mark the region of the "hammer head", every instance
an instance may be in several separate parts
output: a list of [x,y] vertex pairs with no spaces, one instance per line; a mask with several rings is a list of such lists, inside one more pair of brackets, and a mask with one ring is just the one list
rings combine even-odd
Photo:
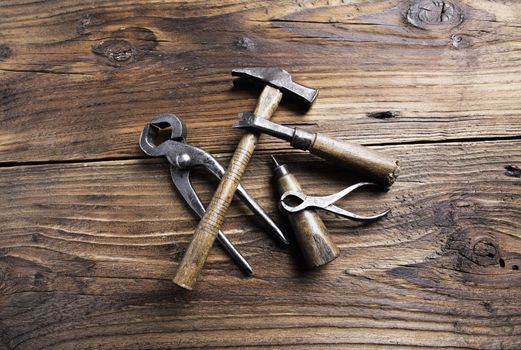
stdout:
[[276,88],[284,92],[294,96],[312,105],[318,94],[318,90],[293,82],[290,74],[286,71],[280,68],[258,67],[252,67],[250,68],[241,68],[232,70],[232,75],[257,80]]

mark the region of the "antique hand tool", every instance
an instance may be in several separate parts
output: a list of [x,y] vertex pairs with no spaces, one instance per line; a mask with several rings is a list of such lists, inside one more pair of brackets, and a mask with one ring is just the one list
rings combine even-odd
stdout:
[[[335,202],[346,196],[354,190],[364,186],[377,186],[377,184],[369,182],[361,182],[348,187],[343,190],[331,195],[325,196],[310,196],[305,194],[299,189],[291,189],[282,194],[280,200],[280,204],[283,210],[289,213],[296,213],[311,208],[320,208],[350,219],[357,221],[371,221],[376,220],[384,216],[391,211],[388,209],[382,213],[370,216],[363,216],[351,212],[334,205]],[[288,204],[289,201],[300,202],[298,205]]]
[[298,128],[292,128],[280,125],[260,117],[254,113],[239,113],[241,119],[233,126],[237,128],[245,128],[252,131],[263,132],[290,142],[293,147],[304,150],[308,150],[311,153],[345,167],[368,177],[384,186],[388,187],[392,185],[399,173],[398,161],[392,159],[382,154],[360,145],[339,141],[318,133],[314,133]]
[[[227,210],[242,175],[250,159],[258,141],[259,134],[249,132],[244,134],[210,203],[205,214],[194,232],[194,236],[179,266],[174,282],[183,288],[191,290],[202,268],[215,239],[217,232],[222,224]],[[254,114],[260,117],[269,119],[277,108],[282,97],[282,91],[293,95],[310,104],[314,101],[318,93],[316,89],[306,87],[293,82],[288,72],[277,68],[246,68],[233,70],[231,75],[258,80],[266,84],[258,100]]]
[[[191,183],[190,178],[190,172],[192,168],[199,167],[205,168],[217,178],[221,179],[225,171],[213,156],[199,148],[185,143],[187,131],[185,126],[181,119],[172,114],[163,114],[153,119],[149,124],[145,125],[140,137],[140,147],[146,155],[157,157],[165,156],[171,164],[170,170],[172,180],[178,191],[196,214],[200,217],[204,215],[205,209]],[[255,200],[251,197],[245,189],[239,184],[237,188],[237,195],[270,229],[276,237],[286,243],[288,241],[282,232]],[[220,230],[217,235],[217,239],[245,273],[249,275],[252,271],[251,267]],[[154,143],[159,129],[163,129],[171,127],[170,138],[158,145]]]
[[[297,212],[292,212],[287,215],[296,238],[299,247],[307,264],[313,267],[318,267],[326,264],[337,258],[339,254],[339,250],[332,240],[323,222],[317,213],[312,209],[308,209]],[[280,165],[272,155],[274,174],[275,181],[280,194],[290,191],[302,191],[301,187],[295,176],[290,173],[286,165]]]

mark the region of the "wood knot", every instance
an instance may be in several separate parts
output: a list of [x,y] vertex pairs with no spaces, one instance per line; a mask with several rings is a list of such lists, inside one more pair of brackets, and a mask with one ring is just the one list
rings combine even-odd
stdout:
[[490,258],[494,258],[497,256],[498,252],[497,248],[494,243],[486,239],[483,239],[476,242],[475,243],[473,247],[473,253],[479,256]]
[[146,28],[136,27],[131,27],[129,28],[124,28],[112,33],[112,38],[100,41],[100,42],[92,47],[92,51],[96,54],[105,57],[110,65],[118,67],[128,64],[135,61],[149,51],[153,50],[157,45],[157,39],[153,32]]
[[118,66],[127,63],[132,62],[133,58],[136,54],[136,51],[132,44],[126,40],[118,39],[111,39],[107,40],[103,40],[92,48],[93,52],[97,54],[101,55],[105,57],[114,65]]
[[236,46],[242,49],[249,50],[253,50],[255,47],[254,41],[245,36],[244,36],[240,38],[235,42]]
[[495,265],[500,261],[501,253],[499,246],[493,237],[485,234],[475,235],[467,231],[458,230],[449,236],[446,247],[450,250],[455,250],[458,254],[458,265],[470,262],[483,267]]
[[451,42],[453,47],[457,49],[461,49],[466,48],[471,46],[471,42],[469,38],[463,35],[459,34],[453,34],[451,37]]
[[9,47],[10,46],[8,46],[4,44],[0,44],[0,60],[2,60],[7,58],[11,55],[11,51]]
[[43,286],[45,281],[44,280],[44,275],[40,272],[36,272],[33,277],[33,285],[38,288],[42,287]]
[[91,14],[84,14],[86,15],[82,15],[78,21],[76,28],[77,33],[80,34],[84,34],[88,33],[88,28],[92,25],[93,19]]
[[428,0],[417,0],[411,4],[407,11],[407,16],[406,16],[408,23],[418,28],[428,30],[452,28],[462,23],[464,18],[461,9],[453,3],[448,1]]
[[494,265],[498,263],[500,255],[500,251],[498,245],[492,238],[488,237],[479,237],[471,241],[471,254],[468,258],[479,265],[484,266]]

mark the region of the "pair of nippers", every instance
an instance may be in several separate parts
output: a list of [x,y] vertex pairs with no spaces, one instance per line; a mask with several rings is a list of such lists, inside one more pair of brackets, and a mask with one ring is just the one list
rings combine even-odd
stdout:
[[[341,208],[333,204],[336,202],[358,188],[365,186],[378,186],[377,184],[369,182],[361,182],[348,187],[343,190],[331,195],[325,196],[310,196],[298,191],[287,191],[281,196],[280,203],[283,210],[292,213],[307,209],[308,208],[319,208],[356,221],[372,221],[381,218],[391,211],[389,209],[379,214],[368,216],[362,216]],[[298,202],[298,205],[289,204],[289,202]]]
[[[171,165],[170,170],[172,180],[178,191],[195,213],[201,218],[205,214],[205,209],[190,181],[190,172],[192,168],[199,167],[205,168],[220,180],[226,171],[213,156],[201,149],[186,143],[185,140],[187,133],[186,127],[180,118],[172,114],[163,114],[154,118],[149,124],[145,125],[140,137],[140,148],[146,154],[154,157],[165,156]],[[279,228],[256,201],[252,198],[244,188],[239,184],[236,194],[269,229],[284,244],[290,243]],[[252,274],[252,268],[223,233],[219,230],[217,238],[219,242],[247,275]],[[169,139],[157,145],[155,143],[159,130],[171,128],[171,133]]]

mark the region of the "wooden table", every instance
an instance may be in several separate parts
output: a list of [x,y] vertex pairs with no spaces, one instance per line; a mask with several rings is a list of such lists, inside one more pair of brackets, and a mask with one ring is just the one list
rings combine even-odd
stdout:
[[[223,348],[346,349],[446,347],[450,348],[521,349],[521,36],[521,3],[515,0],[407,1],[152,1],[125,0],[57,1],[3,0],[0,4],[0,349],[132,349]],[[241,202],[233,202],[223,229],[255,268],[254,276],[246,279],[218,246],[214,247],[194,292],[181,291],[170,282],[198,221],[171,185],[166,160],[145,158],[137,144],[141,128],[157,114],[171,111],[184,119],[189,129],[188,141],[213,153],[225,165],[242,133],[230,127],[240,112],[253,110],[258,92],[232,88],[231,68],[248,66],[276,66],[288,69],[299,82],[321,89],[319,98],[306,115],[283,103],[272,120],[366,145],[402,159],[401,176],[388,193],[360,193],[341,205],[365,214],[391,207],[393,212],[381,222],[363,226],[327,213],[321,214],[341,250],[341,257],[320,270],[306,271],[296,250],[276,245]],[[310,194],[329,194],[357,181],[352,175],[289,147],[287,143],[264,135],[242,183],[279,222],[286,224],[276,207],[268,155],[276,154],[290,166]],[[216,185],[201,173],[193,181],[206,204]]]

